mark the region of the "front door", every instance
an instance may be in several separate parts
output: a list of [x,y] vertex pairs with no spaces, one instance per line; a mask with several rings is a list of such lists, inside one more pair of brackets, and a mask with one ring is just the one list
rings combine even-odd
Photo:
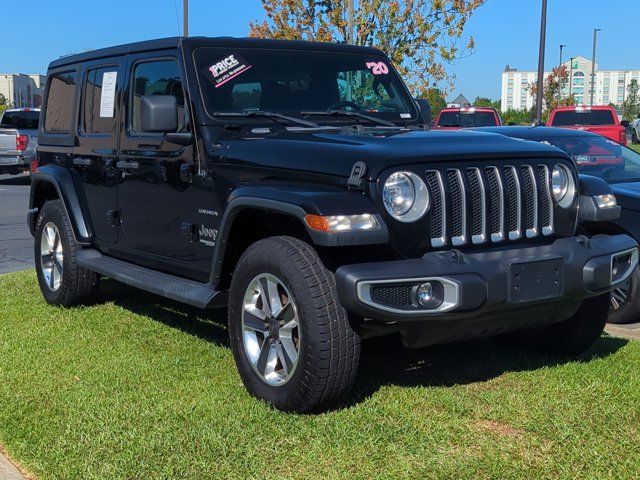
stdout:
[[115,243],[118,239],[117,192],[117,182],[116,167],[119,137],[120,107],[119,99],[122,91],[123,67],[123,59],[115,58],[85,65],[81,73],[82,89],[78,131],[78,140],[73,151],[73,167],[81,180],[95,238],[100,242]]
[[158,269],[163,269],[187,276],[196,256],[194,238],[190,235],[195,226],[191,227],[186,219],[194,190],[187,177],[181,174],[181,169],[194,162],[193,146],[186,147],[166,142],[163,134],[143,132],[141,126],[141,100],[144,96],[171,95],[176,97],[178,106],[179,132],[191,131],[185,104],[182,75],[177,58],[160,54],[156,57],[142,56],[130,56],[128,60],[128,74],[125,125],[122,130],[119,156],[117,164],[119,178],[118,201],[122,224],[119,249],[138,263]]

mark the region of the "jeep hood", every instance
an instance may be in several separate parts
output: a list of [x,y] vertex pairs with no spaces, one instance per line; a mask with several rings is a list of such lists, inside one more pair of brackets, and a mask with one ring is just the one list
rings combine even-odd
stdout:
[[391,167],[419,163],[493,159],[544,158],[553,157],[568,158],[566,154],[556,148],[537,142],[529,142],[496,134],[472,131],[387,131],[374,128],[352,133],[335,131],[289,131],[271,132],[262,136],[258,135],[243,136],[239,134],[218,136],[217,144],[224,149],[223,162],[257,167],[293,170],[347,177],[356,161],[364,161],[368,168],[368,180],[375,181],[383,170]]

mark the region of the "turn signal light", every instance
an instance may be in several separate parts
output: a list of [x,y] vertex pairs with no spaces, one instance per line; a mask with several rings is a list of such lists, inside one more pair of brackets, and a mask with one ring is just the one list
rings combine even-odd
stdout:
[[334,233],[349,231],[354,231],[375,230],[381,228],[374,214],[346,215],[324,216],[308,214],[305,217],[306,224],[312,229],[325,232]]

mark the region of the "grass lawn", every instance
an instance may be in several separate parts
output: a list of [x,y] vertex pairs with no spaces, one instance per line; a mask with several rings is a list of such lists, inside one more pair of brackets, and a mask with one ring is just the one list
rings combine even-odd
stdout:
[[640,471],[640,343],[605,337],[583,358],[569,362],[553,357],[524,352],[490,341],[412,351],[400,348],[395,338],[366,342],[359,382],[344,407],[318,416],[285,415],[250,397],[243,388],[226,341],[223,311],[212,316],[111,282],[103,282],[104,303],[92,307],[65,310],[48,307],[41,298],[33,271],[0,276],[0,445],[38,479],[203,478],[307,478],[311,479],[428,478],[636,478]]
[[636,152],[640,153],[640,145],[634,145],[630,143],[629,142],[629,147],[635,150]]

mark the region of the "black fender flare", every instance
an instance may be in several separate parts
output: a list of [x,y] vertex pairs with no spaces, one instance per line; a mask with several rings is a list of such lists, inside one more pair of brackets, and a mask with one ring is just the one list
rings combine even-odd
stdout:
[[[328,247],[386,244],[389,240],[389,234],[386,225],[371,201],[360,192],[347,191],[343,189],[327,190],[309,187],[267,186],[239,187],[228,198],[219,228],[213,256],[213,262],[210,282],[215,285],[219,282],[230,233],[238,213],[247,208],[256,208],[288,215],[298,219],[305,228],[314,245]],[[367,213],[375,214],[381,229],[365,231],[330,233],[311,229],[305,221],[306,214],[323,215],[355,215]]]
[[71,173],[66,169],[62,167],[54,165],[46,165],[48,166],[39,167],[37,172],[32,176],[30,193],[28,219],[28,225],[33,236],[35,229],[35,224],[37,219],[39,206],[37,203],[38,193],[39,189],[46,185],[51,185],[55,188],[58,197],[61,201],[71,223],[74,235],[77,242],[81,244],[87,245],[91,243],[92,236],[92,230],[85,217],[81,201],[76,183]]

